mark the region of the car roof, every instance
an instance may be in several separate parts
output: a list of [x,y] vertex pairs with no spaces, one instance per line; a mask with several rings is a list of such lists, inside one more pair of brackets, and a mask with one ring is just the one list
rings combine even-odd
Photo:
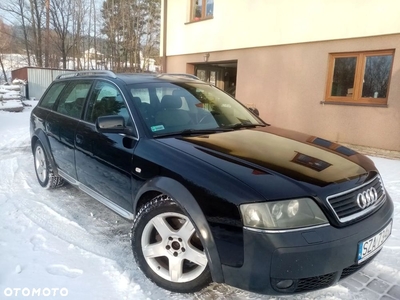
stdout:
[[159,74],[155,73],[115,73],[111,71],[107,70],[90,70],[88,71],[78,71],[74,73],[67,73],[57,76],[56,80],[61,80],[66,79],[68,80],[90,78],[103,78],[120,79],[126,84],[146,83],[153,82],[194,82],[205,83],[195,76],[190,74],[168,73],[163,73]]

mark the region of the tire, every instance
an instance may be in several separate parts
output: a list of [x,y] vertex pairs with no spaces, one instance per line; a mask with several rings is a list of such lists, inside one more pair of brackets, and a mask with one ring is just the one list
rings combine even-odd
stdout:
[[35,172],[39,183],[43,188],[49,189],[56,188],[62,186],[64,183],[63,177],[55,176],[50,166],[47,155],[40,141],[37,141],[35,144],[33,153],[34,157],[34,162]]
[[211,275],[208,266],[208,260],[204,249],[199,238],[195,228],[190,220],[173,200],[165,195],[159,195],[141,208],[137,214],[132,229],[132,248],[135,259],[139,267],[148,278],[159,286],[172,292],[185,293],[190,293],[198,291],[208,285],[211,281]]

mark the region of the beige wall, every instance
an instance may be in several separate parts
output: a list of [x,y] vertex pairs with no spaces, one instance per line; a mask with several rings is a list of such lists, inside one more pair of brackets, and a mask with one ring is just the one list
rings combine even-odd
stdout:
[[400,33],[400,0],[278,0],[214,0],[214,15],[213,19],[186,24],[190,19],[190,0],[168,0],[167,35],[167,56],[175,55],[257,47],[286,44],[380,35],[385,34]]
[[[400,34],[383,36],[320,42],[285,45],[226,51],[210,52],[209,62],[232,60],[238,60],[236,97],[244,103],[254,103],[259,110],[262,118],[266,121],[278,126],[304,132],[334,141],[349,143],[393,150],[400,150],[400,59],[396,56],[400,48]],[[395,55],[387,108],[337,105],[324,105],[319,102],[324,101],[328,64],[328,54],[334,52],[362,51],[382,49],[395,49]],[[168,57],[168,72],[186,72],[190,63],[203,62],[203,53]]]

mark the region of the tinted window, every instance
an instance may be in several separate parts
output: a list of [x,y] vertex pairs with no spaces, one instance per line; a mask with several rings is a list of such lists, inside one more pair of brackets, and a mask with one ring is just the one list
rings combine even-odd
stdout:
[[99,116],[114,115],[119,115],[123,116],[127,125],[132,124],[131,119],[124,100],[118,88],[112,84],[107,82],[99,81],[96,85],[91,97],[88,109],[85,120],[89,122],[94,123]]
[[56,101],[61,92],[65,86],[67,84],[64,82],[59,82],[52,85],[42,99],[39,105],[41,107],[47,108],[51,109]]
[[90,81],[76,81],[70,83],[64,90],[57,105],[56,111],[62,114],[76,118],[80,118],[86,97],[90,89],[92,82]]

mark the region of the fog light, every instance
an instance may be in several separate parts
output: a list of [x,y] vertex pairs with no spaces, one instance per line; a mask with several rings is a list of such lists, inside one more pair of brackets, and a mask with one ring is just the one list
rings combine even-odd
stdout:
[[287,289],[291,287],[294,283],[294,281],[292,280],[281,280],[283,281],[279,281],[276,283],[276,287],[280,289]]

